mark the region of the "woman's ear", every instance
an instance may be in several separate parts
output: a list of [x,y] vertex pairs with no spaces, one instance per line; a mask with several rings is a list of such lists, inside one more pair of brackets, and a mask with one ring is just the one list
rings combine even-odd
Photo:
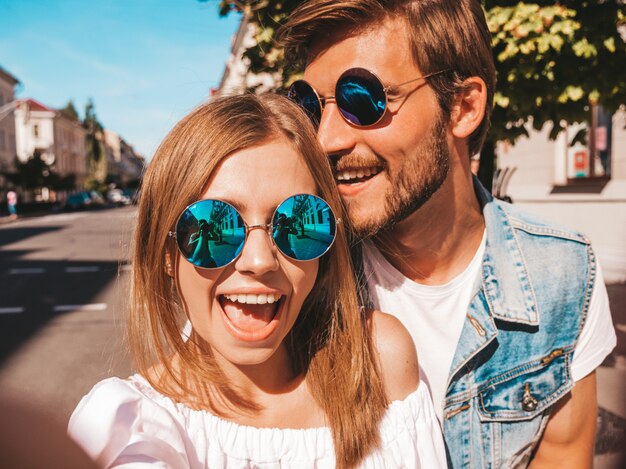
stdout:
[[173,268],[171,256],[169,252],[166,252],[165,257],[165,270],[166,274],[170,277],[174,277],[174,270]]
[[485,107],[487,104],[487,89],[483,80],[478,77],[470,77],[463,82],[463,90],[458,93],[455,99],[451,114],[451,130],[453,135],[458,138],[467,138],[476,130],[481,123],[485,114]]

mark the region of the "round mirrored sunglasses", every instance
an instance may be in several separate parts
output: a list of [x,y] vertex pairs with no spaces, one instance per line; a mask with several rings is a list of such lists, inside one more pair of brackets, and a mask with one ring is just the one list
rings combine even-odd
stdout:
[[259,225],[247,225],[241,215],[233,206],[223,201],[212,199],[206,199],[195,202],[184,209],[177,221],[175,231],[169,231],[168,236],[175,238],[179,251],[187,261],[200,268],[209,269],[221,268],[234,261],[241,253],[249,230],[260,228],[267,231],[278,249],[286,256],[296,261],[310,261],[318,258],[327,252],[335,241],[337,219],[329,205],[322,198],[309,194],[297,194],[286,199],[275,210],[270,223]]
[[329,100],[334,100],[344,120],[357,127],[368,127],[377,124],[383,117],[388,106],[388,94],[390,90],[400,87],[418,80],[425,79],[443,72],[441,71],[421,76],[393,86],[385,87],[380,79],[372,72],[363,68],[350,68],[342,73],[335,86],[335,95],[330,97],[320,97],[316,90],[305,80],[294,81],[289,90],[287,96],[305,110],[317,128],[319,124],[325,103]]

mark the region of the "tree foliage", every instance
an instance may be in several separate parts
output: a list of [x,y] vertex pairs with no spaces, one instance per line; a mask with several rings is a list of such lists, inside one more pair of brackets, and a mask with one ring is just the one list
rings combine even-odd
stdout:
[[491,139],[515,141],[520,135],[527,135],[524,125],[530,121],[535,129],[541,129],[547,122],[552,124],[550,136],[553,140],[563,128],[563,123],[583,122],[590,119],[589,105],[601,103],[607,110],[614,111],[626,102],[626,45],[620,31],[626,33],[626,6],[619,0],[585,1],[520,3],[506,0],[485,0],[487,19],[492,36],[498,77]]
[[83,126],[87,132],[86,136],[87,152],[88,162],[98,162],[105,151],[102,144],[102,136],[103,128],[97,118],[93,101],[89,99],[85,107],[85,116],[83,120]]
[[59,110],[62,114],[72,120],[76,121],[80,121],[79,115],[74,104],[72,100],[69,100],[65,107]]
[[[498,80],[490,138],[491,142],[505,140],[512,142],[527,133],[526,126],[530,122],[535,129],[541,129],[547,122],[552,124],[550,137],[555,138],[565,123],[589,121],[589,105],[599,103],[612,112],[626,103],[626,4],[621,0],[605,0],[601,1],[571,0],[566,2],[540,1],[525,3],[514,0],[483,0],[488,23],[492,36]],[[265,0],[221,0],[219,4],[220,16],[239,11],[257,26],[256,45],[245,52],[252,73],[279,73],[283,78],[277,87],[287,86],[300,71],[284,66],[282,52],[274,42],[275,30],[302,0],[269,1]]]
[[76,188],[75,175],[71,174],[66,176],[61,176],[55,172],[42,156],[40,152],[37,151],[27,160],[23,162],[16,158],[14,164],[15,172],[6,172],[2,174],[12,185],[20,187],[26,191],[30,191],[46,187],[53,190],[72,190]]

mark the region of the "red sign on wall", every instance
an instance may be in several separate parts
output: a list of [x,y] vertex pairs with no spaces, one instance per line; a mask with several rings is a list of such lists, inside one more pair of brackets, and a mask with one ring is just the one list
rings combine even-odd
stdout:
[[583,171],[585,171],[587,167],[587,157],[588,153],[585,151],[578,151],[575,153],[574,160],[574,168],[576,172]]

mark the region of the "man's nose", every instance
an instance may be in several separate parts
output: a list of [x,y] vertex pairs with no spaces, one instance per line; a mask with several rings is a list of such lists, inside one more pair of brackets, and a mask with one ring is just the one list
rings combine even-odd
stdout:
[[321,117],[320,124],[318,130],[318,139],[327,155],[339,155],[351,152],[354,148],[356,144],[356,131],[350,124],[344,120],[334,99],[326,101]]
[[277,249],[271,237],[271,234],[268,229],[259,227],[251,230],[248,233],[241,253],[235,264],[236,270],[254,275],[260,275],[277,270],[279,267],[279,263],[277,255]]

